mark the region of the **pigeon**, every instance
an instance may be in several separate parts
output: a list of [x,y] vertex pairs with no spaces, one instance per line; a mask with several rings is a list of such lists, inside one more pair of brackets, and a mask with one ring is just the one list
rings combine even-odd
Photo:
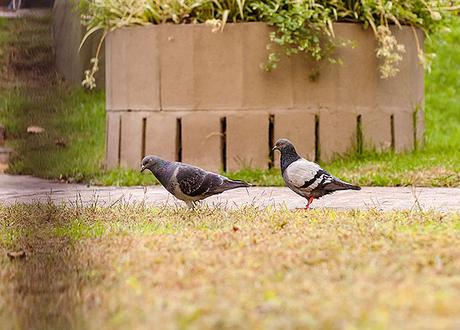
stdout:
[[194,208],[196,202],[206,198],[232,189],[250,187],[251,185],[243,181],[237,180],[232,180],[224,176],[214,173],[206,171],[200,168],[185,163],[168,161],[153,155],[145,157],[142,161],[141,172],[147,169],[151,171],[153,174],[165,188],[169,192],[177,198],[185,202],[189,208]]
[[310,205],[314,199],[318,199],[325,195],[330,194],[339,190],[358,190],[362,189],[358,186],[347,183],[333,176],[321,168],[318,164],[309,161],[299,156],[295,149],[294,145],[287,139],[279,139],[275,144],[272,150],[278,150],[281,154],[280,158],[281,172],[286,185],[297,194],[308,199],[305,209],[309,209]]

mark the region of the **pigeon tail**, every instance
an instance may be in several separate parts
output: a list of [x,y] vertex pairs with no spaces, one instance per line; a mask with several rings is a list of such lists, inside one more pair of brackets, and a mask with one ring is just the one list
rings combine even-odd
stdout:
[[347,183],[343,182],[342,185],[345,188],[351,190],[361,190],[361,187],[359,186],[354,185]]
[[240,180],[234,180],[228,179],[224,181],[224,185],[223,186],[227,189],[233,189],[247,187],[249,187],[254,186],[244,181]]
[[325,186],[324,189],[329,191],[342,190],[361,190],[361,187],[354,185],[348,183],[336,178],[333,179],[335,180]]
[[347,188],[351,190],[361,190],[361,187],[359,186],[354,185],[350,184],[347,184]]

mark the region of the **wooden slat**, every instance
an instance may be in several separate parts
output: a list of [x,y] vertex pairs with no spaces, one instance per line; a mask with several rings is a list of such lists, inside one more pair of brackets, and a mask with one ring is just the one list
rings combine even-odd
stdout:
[[107,97],[107,105],[110,110],[143,110],[147,111],[158,110],[161,108],[160,99],[160,75],[158,38],[161,26],[153,26],[132,27],[125,29],[119,29],[108,34],[107,38],[108,42],[108,46],[107,51],[111,53],[106,64],[107,79],[106,84],[108,92]]
[[208,113],[193,113],[182,117],[182,158],[183,162],[189,163],[206,169],[212,171],[218,171],[222,170],[221,148],[220,117],[218,114]]
[[268,168],[269,154],[268,134],[269,121],[269,117],[268,113],[246,113],[242,114],[232,114],[227,116],[226,142],[227,142],[226,150],[227,170],[231,171],[235,171],[246,168],[253,168],[264,169]]
[[319,125],[320,137],[319,141],[320,149],[320,158],[324,161],[330,161],[337,155],[342,155],[352,150],[352,148],[356,145],[357,135],[356,129],[357,125],[357,114],[341,111],[332,112],[324,111],[320,113]]
[[153,113],[146,118],[146,130],[145,153],[147,155],[156,155],[167,160],[176,161],[176,156],[177,119],[176,115],[161,113]]
[[425,128],[424,111],[421,107],[415,114],[416,126],[416,132],[415,136],[417,145],[418,148],[423,146],[425,142]]
[[243,45],[243,60],[237,66],[242,68],[243,86],[242,92],[243,98],[242,108],[251,110],[258,109],[276,109],[291,108],[293,105],[293,98],[292,69],[291,65],[292,57],[282,55],[276,69],[269,72],[260,68],[260,65],[266,62],[269,53],[275,51],[280,50],[280,54],[284,54],[281,50],[272,45],[276,49],[267,50],[267,45],[269,42],[269,34],[275,30],[264,24],[257,24],[245,26],[237,24],[234,26],[240,29],[239,33],[241,37],[236,40],[239,47]]
[[[289,139],[295,146],[298,153],[305,158],[312,161],[315,159],[315,115],[306,111],[286,111],[286,112],[274,114],[274,143],[277,139],[284,138]],[[279,167],[279,161],[280,157],[279,153],[275,153],[274,157],[275,163],[275,167]]]
[[115,168],[119,166],[119,160],[120,126],[120,117],[119,113],[113,112],[107,112],[106,121],[106,167],[109,169]]
[[394,113],[394,132],[395,152],[404,152],[413,150],[414,144],[414,122],[413,113],[409,112]]
[[194,74],[193,41],[194,28],[190,26],[184,29],[184,25],[166,24],[162,26],[160,37],[160,47],[161,91],[161,106],[163,111],[184,109],[189,110],[195,108],[194,87]]
[[193,36],[194,40],[193,49],[193,65],[194,91],[195,105],[198,110],[205,109],[221,110],[234,109],[241,109],[242,104],[243,80],[243,45],[241,41],[243,27],[238,24],[230,24],[226,26],[225,33],[213,33],[209,27],[202,24],[197,24],[193,26],[194,31]]
[[121,115],[121,123],[120,156],[120,166],[135,169],[139,169],[142,158],[142,150],[143,120],[142,114],[134,112],[129,112]]
[[391,147],[392,138],[391,133],[391,116],[389,113],[381,112],[370,112],[362,114],[362,123],[363,145],[365,149],[373,149],[379,151],[389,150]]

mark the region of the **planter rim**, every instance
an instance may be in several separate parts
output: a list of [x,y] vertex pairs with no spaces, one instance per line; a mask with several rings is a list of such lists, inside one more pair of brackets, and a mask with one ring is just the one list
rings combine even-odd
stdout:
[[[152,23],[148,23],[144,25],[133,25],[115,29],[109,32],[114,32],[118,30],[137,29],[147,28],[152,29],[159,28],[162,26],[177,26],[185,28],[186,27],[209,27],[210,31],[213,28],[205,23],[181,23],[179,24],[168,22],[164,23],[156,24]],[[229,22],[225,24],[225,26],[248,25],[266,25],[270,27],[275,28],[276,27],[265,22],[259,21],[250,21],[248,22]],[[348,26],[352,25],[357,26],[361,26],[362,30],[368,31],[372,31],[369,27],[365,28],[363,23],[356,22],[342,21],[337,22],[332,22],[333,26]],[[402,24],[400,30],[405,29],[412,28],[412,25]],[[390,27],[398,27],[394,24],[390,24]],[[414,27],[418,31],[422,30],[418,27]],[[223,32],[225,32],[225,28],[224,26]]]

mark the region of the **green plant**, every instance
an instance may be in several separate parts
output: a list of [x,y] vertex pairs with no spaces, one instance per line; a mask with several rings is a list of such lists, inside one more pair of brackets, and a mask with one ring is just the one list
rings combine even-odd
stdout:
[[[382,0],[220,0],[81,0],[79,8],[82,15],[82,21],[88,28],[82,43],[93,33],[100,30],[104,31],[100,43],[101,45],[107,32],[127,26],[168,23],[180,24],[187,23],[207,23],[213,26],[214,31],[223,30],[226,22],[261,21],[275,27],[275,31],[270,36],[271,43],[279,46],[287,56],[301,52],[307,53],[314,60],[328,59],[333,62],[338,61],[331,56],[331,49],[344,43],[334,36],[333,23],[342,21],[362,23],[364,27],[372,29],[378,43],[376,55],[381,61],[380,70],[382,79],[395,76],[405,51],[404,46],[397,41],[391,27],[399,28],[403,25],[411,25],[414,29],[414,36],[420,45],[415,28],[419,28],[428,36],[443,26],[450,16],[460,8],[458,0],[398,0],[394,1]],[[89,88],[95,87],[94,74],[98,69],[99,45],[95,59],[92,59],[92,68],[86,71],[83,85]],[[281,55],[279,49],[268,45],[271,50],[265,68],[270,70],[276,67]],[[425,65],[429,65],[430,56],[424,54],[423,50],[419,45],[419,59]]]
[[[327,6],[327,3],[323,3],[314,1],[303,1],[273,0],[271,1],[262,1],[254,2],[252,6],[256,9],[259,14],[259,18],[271,25],[276,27],[276,31],[270,34],[270,39],[272,43],[282,46],[286,55],[296,54],[300,52],[306,52],[315,60],[322,60],[334,44],[333,38],[334,34],[332,22],[334,14],[332,8]],[[268,70],[275,68],[280,56],[278,52],[271,52],[265,67]]]

